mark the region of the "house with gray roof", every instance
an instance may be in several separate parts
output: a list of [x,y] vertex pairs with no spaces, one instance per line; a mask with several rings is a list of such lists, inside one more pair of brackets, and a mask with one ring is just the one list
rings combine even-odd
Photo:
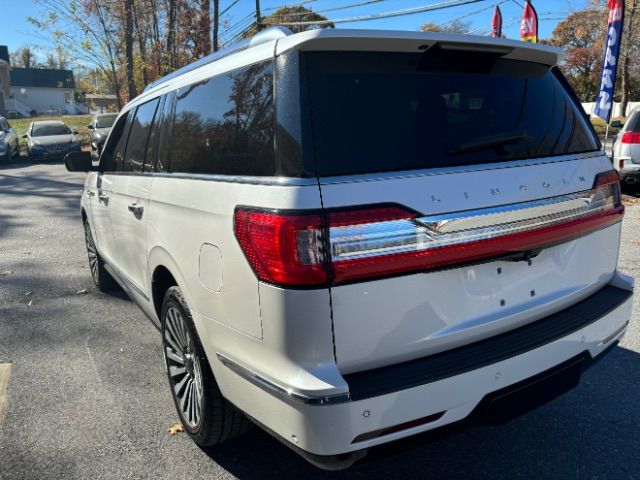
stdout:
[[0,108],[0,115],[15,114],[22,116],[31,116],[34,112],[38,115],[55,115],[85,113],[88,109],[76,102],[74,97],[75,81],[73,72],[69,70],[11,67],[7,47],[0,46]]

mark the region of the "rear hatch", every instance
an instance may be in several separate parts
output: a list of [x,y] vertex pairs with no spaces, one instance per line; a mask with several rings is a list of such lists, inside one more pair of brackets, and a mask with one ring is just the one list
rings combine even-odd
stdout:
[[486,338],[547,316],[594,293],[611,279],[616,268],[622,212],[616,176],[610,174],[611,165],[562,75],[550,65],[506,58],[498,49],[460,49],[438,43],[421,52],[307,51],[300,55],[303,74],[302,111],[309,113],[303,125],[304,157],[314,156],[328,231],[332,281],[331,293],[336,357],[341,372],[351,373],[421,357]]

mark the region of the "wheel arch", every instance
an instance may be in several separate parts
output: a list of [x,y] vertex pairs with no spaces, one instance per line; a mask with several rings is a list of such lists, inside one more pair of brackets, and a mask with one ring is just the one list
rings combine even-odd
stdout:
[[154,247],[149,254],[149,271],[151,274],[151,285],[152,301],[158,320],[161,321],[162,307],[162,301],[167,290],[172,286],[178,286],[181,290],[184,297],[189,303],[189,292],[184,288],[185,283],[184,278],[174,259],[166,250],[161,247]]

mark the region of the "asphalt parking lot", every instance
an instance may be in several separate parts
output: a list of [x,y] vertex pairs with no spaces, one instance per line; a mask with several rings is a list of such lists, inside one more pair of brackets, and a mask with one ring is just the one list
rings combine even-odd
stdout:
[[[171,436],[166,430],[178,421],[163,369],[159,332],[124,294],[102,294],[93,287],[87,262],[79,210],[79,198],[84,175],[66,173],[62,165],[33,165],[25,163],[0,167],[0,478],[4,479],[239,478],[418,478],[422,479],[495,478],[629,479],[640,478],[640,325],[637,301],[632,324],[623,342],[584,376],[580,386],[560,399],[505,425],[492,428],[473,428],[430,443],[423,436],[372,451],[368,459],[343,473],[318,471],[277,441],[258,430],[222,446],[201,451],[184,433]],[[637,278],[640,273],[640,205],[629,204],[624,222],[620,269]],[[3,378],[8,378],[8,387],[3,395]]]

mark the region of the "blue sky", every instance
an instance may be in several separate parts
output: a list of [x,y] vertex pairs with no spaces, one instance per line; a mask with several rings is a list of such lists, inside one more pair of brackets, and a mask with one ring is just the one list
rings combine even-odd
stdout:
[[[339,28],[358,28],[416,30],[424,23],[429,22],[440,24],[461,17],[472,24],[472,29],[478,29],[479,33],[489,29],[493,6],[500,0],[488,0],[468,5],[408,16],[354,23],[340,23]],[[36,30],[26,19],[30,16],[37,17],[42,10],[35,0],[0,0],[0,45],[8,45],[11,51],[27,44],[40,46],[40,51],[45,52],[52,47],[51,42],[46,35]],[[585,7],[589,0],[533,0],[540,17],[540,32],[542,37],[549,37],[553,29],[560,19],[566,17],[571,10]],[[445,0],[384,0],[371,5],[325,13],[331,19],[345,18],[439,3]],[[504,21],[504,33],[510,38],[519,38],[519,19],[523,9],[515,3],[523,4],[523,0],[508,0],[501,4]],[[231,26],[251,13],[255,4],[254,0],[240,0],[225,16]],[[314,0],[306,5],[316,11],[320,11],[363,1],[364,0]],[[269,14],[272,9],[287,3],[283,0],[261,0],[262,8],[265,15]],[[233,0],[220,0],[222,10],[231,4]],[[290,0],[288,4],[295,4],[298,0]],[[473,13],[483,9],[487,9],[482,12]]]

